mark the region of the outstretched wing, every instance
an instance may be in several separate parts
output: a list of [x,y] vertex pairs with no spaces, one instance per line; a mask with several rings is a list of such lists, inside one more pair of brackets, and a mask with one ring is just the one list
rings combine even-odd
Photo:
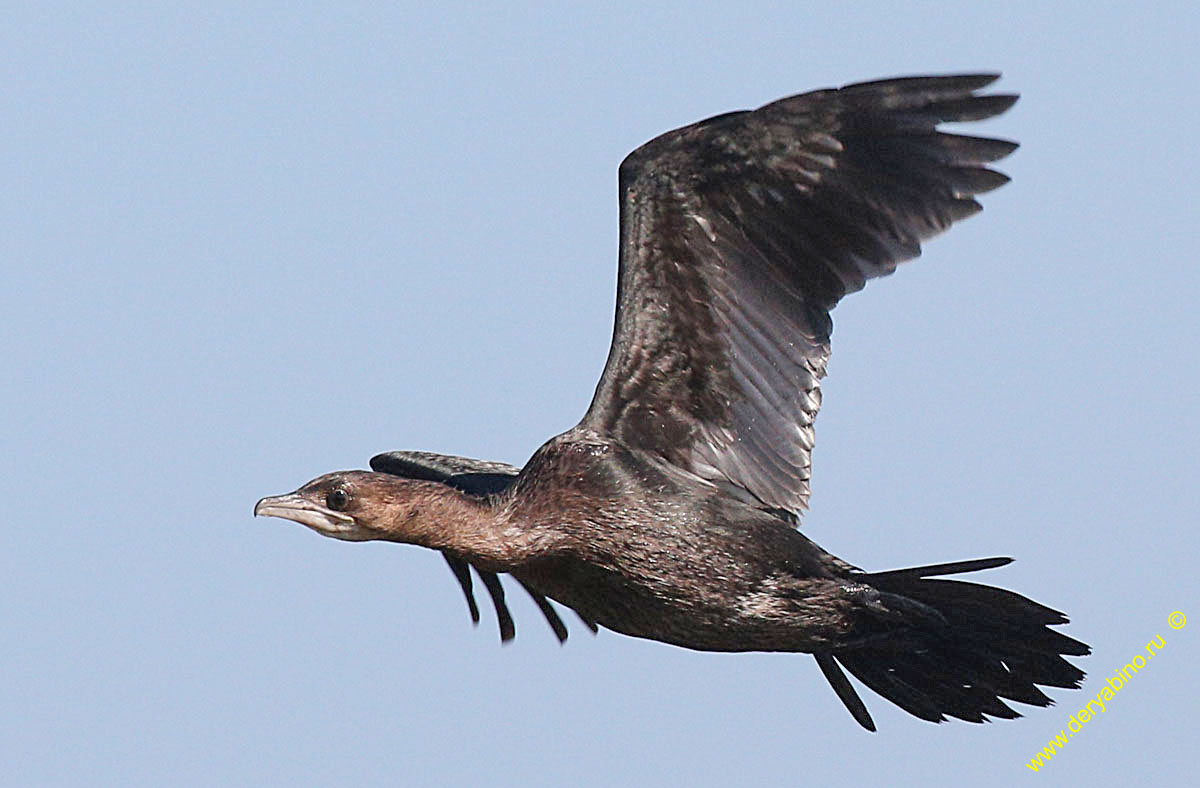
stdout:
[[[476,497],[499,494],[508,488],[520,473],[520,468],[499,462],[417,451],[395,451],[377,455],[370,460],[371,470],[408,478],[439,482]],[[478,624],[480,616],[474,594],[471,568],[475,569],[494,603],[502,643],[515,638],[515,625],[506,603],[504,590],[496,573],[481,570],[460,556],[443,552],[443,556],[462,588],[473,623]],[[545,596],[518,579],[543,614],[560,642],[567,640],[567,629]],[[585,624],[595,633],[595,623],[584,620]]]
[[814,418],[820,405],[819,384],[830,352],[831,310],[842,297],[920,253],[920,242],[981,209],[973,196],[1004,184],[1009,178],[983,166],[1012,152],[1016,143],[938,132],[938,123],[980,120],[1002,113],[1016,101],[1015,95],[977,95],[997,75],[898,78],[797,95],[754,110],[721,115],[662,135],[633,152],[620,166],[621,238],[616,324],[608,361],[590,408],[580,426],[658,456],[704,479],[741,488],[765,507],[797,513],[807,506]]

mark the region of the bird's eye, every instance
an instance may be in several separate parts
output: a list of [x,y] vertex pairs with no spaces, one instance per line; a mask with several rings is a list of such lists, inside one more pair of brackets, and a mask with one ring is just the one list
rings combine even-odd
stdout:
[[329,508],[334,511],[344,511],[347,507],[351,498],[344,488],[336,488],[328,493],[326,497],[326,503]]

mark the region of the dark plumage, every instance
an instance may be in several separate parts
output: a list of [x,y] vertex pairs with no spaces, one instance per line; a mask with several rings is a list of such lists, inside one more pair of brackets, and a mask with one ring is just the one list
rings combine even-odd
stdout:
[[321,476],[290,495],[262,499],[254,511],[299,521],[324,534],[350,540],[382,539],[417,544],[441,551],[465,594],[473,621],[479,620],[470,570],[473,566],[495,605],[502,641],[516,632],[498,575],[509,573],[528,591],[561,641],[568,631],[548,599],[573,609],[587,625],[704,651],[808,651],[859,724],[874,731],[873,721],[841,668],[905,710],[928,721],[1019,716],[1003,700],[1043,706],[1051,702],[1036,686],[1078,687],[1083,674],[1061,655],[1086,655],[1089,647],[1051,629],[1066,617],[1010,591],[939,577],[1001,566],[1011,559],[988,559],[878,573],[866,573],[826,552],[795,530],[809,495],[810,454],[832,327],[829,313],[842,297],[920,253],[920,242],[981,209],[973,197],[1008,181],[986,166],[1016,149],[1012,142],[942,133],[938,124],[991,118],[1012,106],[1016,96],[978,94],[992,74],[886,80],[793,96],[752,111],[724,114],[662,135],[633,152],[620,166],[621,240],[616,322],[610,355],[590,408],[578,426],[544,444],[524,467],[418,452],[392,452],[371,459],[372,472],[346,471]]

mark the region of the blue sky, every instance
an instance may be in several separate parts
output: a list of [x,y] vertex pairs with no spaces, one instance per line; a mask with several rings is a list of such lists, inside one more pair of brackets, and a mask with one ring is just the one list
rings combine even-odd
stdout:
[[[7,483],[5,527],[0,528],[0,759],[13,785],[174,784],[558,785],[1183,784],[1193,775],[1196,630],[1200,625],[1195,559],[1200,268],[1195,263],[1200,11],[1192,4],[911,3],[580,5],[30,4],[9,10],[0,32],[0,471]],[[975,130],[1020,140],[1022,147],[1002,168],[1015,180],[986,198],[984,213],[927,245],[924,257],[854,296],[836,311],[833,355],[817,428],[812,505],[802,530],[821,545],[870,570],[994,555],[1016,556],[1016,564],[977,577],[1070,612],[1070,632],[1096,649],[1083,692],[1051,691],[1059,705],[983,726],[916,721],[867,692],[879,734],[860,731],[804,655],[707,655],[579,627],[561,649],[531,603],[512,593],[518,639],[502,649],[488,612],[473,630],[456,585],[438,555],[392,544],[340,544],[279,520],[252,520],[251,506],[329,469],[364,467],[372,453],[405,447],[520,462],[585,410],[609,346],[616,259],[616,164],[635,146],[669,128],[793,93],[849,81],[931,71],[1002,70],[1004,90],[1023,94],[1014,111]],[[1167,646],[1034,778],[1025,764],[1113,673],[1158,634]],[[1180,609],[1197,621],[1178,631],[1166,619]]]

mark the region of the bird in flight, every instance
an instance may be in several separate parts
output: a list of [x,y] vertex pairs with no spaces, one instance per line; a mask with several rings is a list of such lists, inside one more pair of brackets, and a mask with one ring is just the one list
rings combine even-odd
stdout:
[[561,641],[568,632],[551,601],[574,611],[585,625],[699,650],[808,652],[859,725],[874,731],[875,724],[845,672],[910,714],[931,721],[1018,717],[1005,700],[1045,707],[1052,702],[1039,686],[1077,688],[1085,674],[1062,657],[1088,655],[1088,646],[1049,627],[1068,622],[1062,613],[1004,589],[942,577],[1002,566],[1012,559],[992,558],[869,573],[825,551],[797,530],[809,496],[810,458],[832,330],[830,313],[841,298],[919,254],[921,242],[981,209],[974,196],[1006,184],[1008,177],[987,167],[1018,147],[1010,141],[942,132],[940,123],[983,120],[1008,110],[1017,96],[980,93],[996,74],[894,78],[799,94],[750,111],[726,113],[665,133],[632,152],[619,167],[620,247],[615,329],[608,360],[590,406],[579,424],[541,446],[523,467],[423,452],[392,452],[373,457],[370,471],[341,471],[317,477],[292,493],[260,499],[254,513],[293,520],[331,538],[411,543],[441,552],[466,596],[472,620],[479,622],[472,569],[494,602],[502,641],[516,633],[498,576],[508,574],[529,593]]

